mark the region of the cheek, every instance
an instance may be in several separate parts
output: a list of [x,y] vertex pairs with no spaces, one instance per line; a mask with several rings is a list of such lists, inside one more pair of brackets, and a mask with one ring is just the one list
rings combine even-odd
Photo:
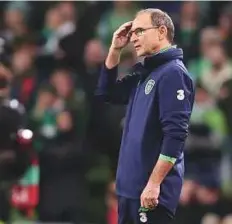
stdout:
[[142,38],[142,42],[145,49],[150,49],[151,48],[153,43],[154,43],[154,41],[153,37],[149,36],[143,36]]
[[148,43],[147,42],[147,38],[145,36],[141,36],[143,37],[140,37],[139,42],[143,49],[147,49]]

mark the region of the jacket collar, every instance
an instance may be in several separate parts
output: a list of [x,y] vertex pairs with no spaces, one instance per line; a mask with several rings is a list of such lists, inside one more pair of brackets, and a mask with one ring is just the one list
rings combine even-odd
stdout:
[[174,46],[170,47],[165,49],[163,49],[159,52],[150,56],[148,56],[144,58],[143,62],[139,62],[137,63],[129,70],[128,75],[131,76],[137,76],[140,81],[141,81],[145,80],[147,76],[151,73],[151,71],[160,66],[172,60],[177,60],[175,59],[183,60],[183,51],[181,48],[177,48]]
[[177,48],[174,46],[170,47],[165,49],[163,49],[159,52],[150,56],[145,57],[144,59],[143,66],[147,69],[153,69],[172,60],[177,60],[175,59],[183,60],[183,51],[181,48]]

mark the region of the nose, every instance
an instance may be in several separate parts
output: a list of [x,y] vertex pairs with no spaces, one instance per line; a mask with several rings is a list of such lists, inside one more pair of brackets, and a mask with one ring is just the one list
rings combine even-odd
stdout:
[[136,35],[132,32],[130,39],[130,42],[134,44],[138,41],[138,39]]

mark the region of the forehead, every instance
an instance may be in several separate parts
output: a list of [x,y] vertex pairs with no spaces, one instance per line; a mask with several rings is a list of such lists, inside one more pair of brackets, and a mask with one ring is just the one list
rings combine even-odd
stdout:
[[140,13],[142,14],[138,14],[134,20],[132,26],[132,30],[137,29],[135,28],[139,28],[150,27],[152,25],[151,20],[151,14],[149,13]]

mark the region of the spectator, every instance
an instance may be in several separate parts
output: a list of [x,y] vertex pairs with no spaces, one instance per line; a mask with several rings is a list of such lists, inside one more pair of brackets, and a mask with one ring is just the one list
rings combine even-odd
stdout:
[[63,27],[65,27],[68,29],[63,29],[68,33],[74,32],[76,24],[78,15],[78,12],[76,6],[74,2],[67,1],[65,2],[61,2],[57,4],[57,8],[60,13],[61,17],[63,17],[64,21]]
[[76,223],[83,222],[88,220],[88,216],[86,213],[86,206],[85,204],[87,196],[86,190],[86,182],[84,178],[85,169],[86,169],[85,165],[86,161],[83,156],[83,150],[81,146],[80,141],[76,136],[75,123],[73,120],[74,115],[69,110],[56,114],[55,122],[57,133],[52,139],[46,141],[45,147],[41,151],[40,155],[41,169],[41,177],[40,190],[41,194],[40,199],[40,211],[39,216],[41,221],[48,222],[71,222]]
[[195,81],[202,77],[202,76],[205,72],[207,70],[210,68],[211,68],[211,64],[209,60],[209,53],[212,47],[222,44],[223,40],[217,27],[208,27],[201,30],[200,40],[200,44],[199,48],[200,52],[200,56],[199,57],[189,61],[188,65],[190,73],[191,73],[192,77]]
[[63,17],[61,17],[58,8],[54,7],[50,9],[49,9],[46,14],[44,28],[42,31],[42,37],[44,38],[45,42],[44,46],[41,53],[46,55],[49,54],[53,54],[57,52],[58,50],[58,45],[60,37],[59,36],[58,31],[64,22]]
[[12,58],[11,65],[14,77],[11,88],[11,96],[14,98],[18,99],[26,108],[26,109],[30,110],[32,106],[34,98],[34,94],[38,84],[37,69],[35,66],[35,49],[34,45],[26,42],[22,43],[17,46],[16,47],[12,56]]
[[85,88],[88,94],[90,101],[94,95],[95,88],[99,77],[99,73],[101,68],[102,62],[104,61],[105,57],[105,53],[106,53],[101,42],[97,39],[92,39],[86,43],[84,53],[84,59],[85,71],[83,71],[83,74],[80,74],[83,83],[85,83]]
[[[222,113],[215,103],[214,99],[210,95],[205,88],[198,84],[197,83],[195,102],[191,118],[189,136],[186,143],[186,173],[185,182],[181,193],[180,204],[191,208],[192,205],[200,206],[202,205],[206,211],[210,212],[211,206],[216,204],[219,201],[221,184],[220,169],[220,159],[222,152],[223,142],[225,139],[227,133],[225,119]],[[192,222],[198,223],[201,218],[196,216]]]
[[225,194],[231,193],[231,184],[232,174],[231,170],[232,164],[232,153],[231,149],[232,141],[231,143],[232,129],[232,121],[231,117],[232,109],[231,105],[232,95],[232,79],[227,80],[229,81],[224,82],[219,92],[218,104],[224,115],[226,120],[228,132],[227,138],[225,142],[225,145],[223,153],[222,164],[223,164],[222,169],[223,190]]
[[228,130],[228,135],[231,136],[232,134],[232,122],[231,117],[232,109],[231,105],[232,95],[232,79],[228,79],[230,80],[225,81],[222,85],[219,92],[218,103],[219,107],[222,111],[226,119],[227,126]]
[[26,21],[26,19],[24,15],[24,11],[19,8],[15,7],[10,7],[5,10],[3,20],[4,18],[4,27],[0,34],[7,42],[7,45],[9,45],[13,43],[17,38],[26,37],[24,36],[28,35],[29,31]]
[[[40,88],[38,92],[36,101],[34,106],[31,111],[27,111],[29,112],[29,117],[28,122],[31,128],[35,131],[35,135],[38,137],[38,136],[44,136],[49,139],[50,138],[51,138],[55,135],[56,131],[55,127],[51,121],[53,120],[48,118],[51,113],[51,110],[53,106],[57,99],[56,90],[50,86],[48,85],[40,87]],[[40,151],[42,143],[39,138],[37,138],[36,137],[35,143],[35,147],[37,151]]]
[[222,84],[232,78],[232,65],[231,60],[226,53],[224,47],[221,45],[217,45],[215,46],[210,48],[209,52],[208,53],[208,59],[212,65],[213,66],[204,71],[204,72],[200,78],[199,80],[211,95],[217,99]]
[[81,31],[78,26],[78,11],[74,2],[62,2],[52,7],[48,10],[46,14],[46,18],[43,31],[42,32],[42,39],[44,39],[44,43],[41,49],[41,54],[47,57],[51,60],[55,60],[62,64],[71,68],[77,71],[83,67],[83,62],[82,58],[85,41],[82,37]]
[[[198,186],[198,184],[207,186],[208,184],[213,186],[219,189],[220,185],[219,166],[215,166],[214,163],[219,164],[219,160],[220,150],[223,145],[227,132],[227,128],[225,119],[223,114],[217,106],[212,98],[207,91],[200,85],[198,85],[196,91],[196,99],[191,119],[190,134],[186,144],[187,152],[187,158],[186,165],[187,173],[187,178],[193,174],[197,178],[196,180],[191,178]],[[191,200],[191,194],[189,193],[184,194]],[[197,188],[190,188],[196,192]],[[200,196],[197,200],[204,200]],[[201,161],[204,156],[203,163],[201,166]],[[200,173],[198,173],[197,169],[200,169]],[[207,169],[203,168],[207,165]],[[209,170],[211,166],[212,170]],[[204,197],[205,200],[208,197]],[[204,157],[206,155],[207,159]],[[184,199],[186,197],[183,195]]]
[[106,140],[104,136],[105,132],[105,120],[101,119],[101,115],[106,113],[106,107],[103,103],[97,102],[94,97],[94,94],[98,79],[100,74],[101,64],[103,62],[105,53],[101,42],[97,39],[93,39],[88,41],[85,47],[84,56],[84,62],[85,68],[80,74],[81,79],[84,84],[84,88],[87,94],[88,100],[90,107],[89,121],[88,124],[86,142],[86,147],[95,151],[107,151],[107,149],[103,150],[105,148],[105,144]]
[[232,56],[231,53],[232,46],[231,43],[232,29],[232,21],[231,23],[232,18],[232,14],[231,9],[232,11],[232,4],[227,2],[221,11],[221,14],[219,15],[218,22],[218,27],[221,35],[224,41],[225,41],[227,53],[228,53],[230,57]]
[[40,192],[39,215],[40,221],[49,222],[70,222],[79,223],[76,221],[88,217],[85,213],[85,206],[83,206],[86,193],[84,175],[86,166],[81,144],[81,139],[76,136],[77,130],[76,116],[80,116],[67,108],[57,108],[56,103],[59,96],[52,87],[43,87],[39,93],[37,103],[31,118],[31,125],[35,131],[36,139],[35,146],[39,154],[41,175],[40,176]]
[[191,60],[199,56],[199,49],[198,51],[199,41],[200,29],[202,25],[201,22],[201,18],[199,15],[199,7],[198,2],[190,1],[182,2],[182,6],[181,7],[179,20],[177,23],[178,25],[176,29],[175,41],[177,45],[181,46],[183,50],[185,53],[185,62],[186,64]]
[[54,87],[56,90],[58,95],[58,99],[55,105],[55,108],[57,111],[61,111],[67,108],[69,110],[76,114],[76,119],[73,121],[77,122],[76,125],[77,130],[76,128],[78,138],[83,138],[85,135],[87,122],[88,122],[89,113],[88,108],[89,106],[87,101],[86,100],[86,94],[83,88],[81,83],[77,82],[80,80],[76,79],[76,75],[72,74],[70,70],[64,69],[58,69],[52,74],[51,79],[51,83]]

